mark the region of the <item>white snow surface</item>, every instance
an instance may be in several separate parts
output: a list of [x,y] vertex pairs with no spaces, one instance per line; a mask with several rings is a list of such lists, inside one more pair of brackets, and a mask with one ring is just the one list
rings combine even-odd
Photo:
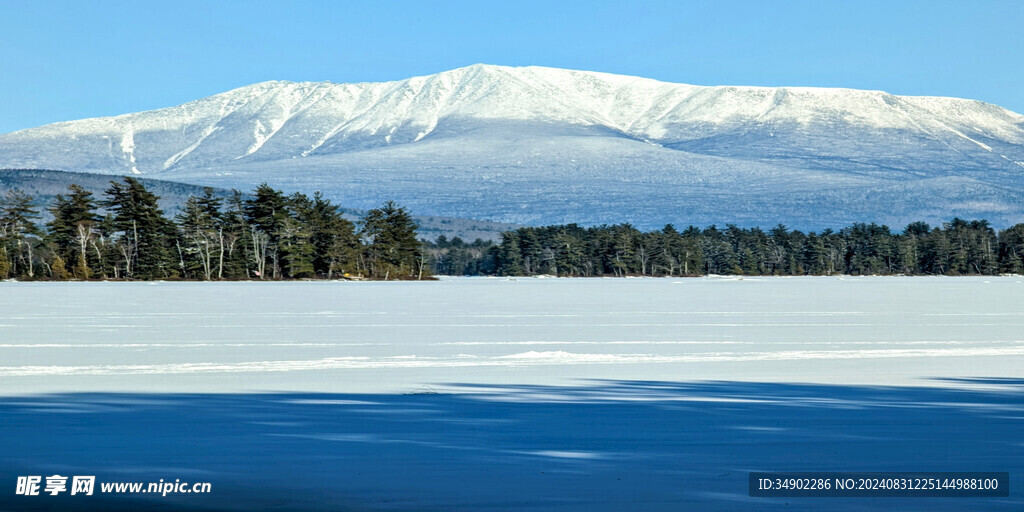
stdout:
[[[538,511],[589,512],[709,510],[817,510],[1020,511],[1024,505],[1024,448],[1020,436],[1024,412],[1024,277],[886,277],[619,279],[446,278],[439,282],[0,283],[0,479],[13,483],[19,475],[96,475],[97,487],[104,482],[211,482],[212,494],[117,494],[57,497],[0,495],[2,510],[69,509],[351,510]],[[971,498],[755,498],[748,495],[748,473],[756,471],[1009,471],[1009,497]]]
[[796,278],[712,279],[546,279],[448,278],[436,283],[0,283],[0,374],[6,394],[81,390],[399,392],[460,382],[554,385],[585,379],[719,380],[928,385],[934,377],[1015,377],[1024,367],[1023,313],[1017,306],[1024,301],[1022,278]]

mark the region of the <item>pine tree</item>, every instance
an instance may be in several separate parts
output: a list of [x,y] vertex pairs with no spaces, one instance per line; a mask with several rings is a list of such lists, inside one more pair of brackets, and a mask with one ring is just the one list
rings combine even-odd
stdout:
[[923,240],[921,253],[922,255],[921,265],[922,269],[925,273],[942,275],[956,271],[951,268],[950,261],[950,243],[946,232],[940,228],[934,228]]
[[429,275],[424,254],[421,250],[420,243],[416,236],[417,227],[408,211],[393,201],[387,201],[379,208],[370,210],[362,220],[360,234],[365,242],[364,254],[371,276],[386,279],[393,277],[414,277],[421,278],[425,275]]
[[999,247],[1000,269],[1003,272],[1019,274],[1024,274],[1024,223],[1021,223],[999,233]]
[[42,234],[33,221],[39,218],[39,214],[33,203],[33,197],[20,190],[12,189],[0,200],[0,246],[4,247],[8,256],[9,265],[8,274],[17,277],[22,274],[30,278],[35,278],[34,266],[36,257],[36,248],[39,242],[38,237]]
[[91,271],[88,265],[84,255],[80,254],[76,263],[72,270],[72,274],[74,278],[81,280],[88,280],[91,276]]
[[112,226],[118,238],[118,251],[124,273],[125,278],[153,279],[176,277],[180,263],[175,245],[176,231],[172,222],[166,218],[158,205],[158,197],[151,193],[136,179],[125,176],[123,184],[111,181],[111,187],[106,191],[107,199],[103,204],[113,213]]
[[119,260],[123,255],[122,245],[118,240],[119,235],[115,228],[114,215],[108,211],[98,222],[95,229],[97,236],[91,244],[90,257],[95,256],[99,262],[98,266],[92,267],[94,274],[99,274],[106,278],[119,278],[124,277],[119,264]]
[[73,271],[76,278],[87,279],[90,274],[89,265],[90,255],[93,259],[93,264],[98,267],[100,262],[96,253],[90,253],[90,248],[96,241],[95,226],[99,219],[94,210],[96,206],[92,193],[73,183],[69,188],[69,196],[57,195],[49,210],[54,219],[47,223],[48,233],[45,239],[53,245],[56,252],[64,261],[75,261],[75,267]]
[[295,278],[309,278],[315,275],[314,263],[315,249],[312,243],[311,218],[312,203],[306,194],[295,193],[287,198],[285,215],[275,235],[279,246],[282,277]]
[[340,207],[332,204],[317,191],[307,208],[299,212],[301,220],[308,225],[313,252],[312,266],[316,274],[330,278],[339,273],[354,272],[358,254],[358,241],[353,224],[342,216]]
[[56,254],[50,268],[52,279],[59,280],[64,280],[69,279],[70,275],[66,268],[66,266],[63,258]]
[[524,275],[523,259],[520,251],[519,236],[516,231],[508,231],[501,233],[501,242],[496,251],[495,258],[501,275],[511,276]]
[[577,237],[574,229],[566,229],[554,234],[553,241],[555,257],[550,269],[550,273],[573,276],[589,275],[590,271],[582,240]]
[[241,191],[233,190],[232,196],[228,198],[222,221],[225,252],[224,258],[223,273],[218,278],[233,279],[245,279],[253,276],[250,271],[255,263],[252,250],[253,244],[253,230],[247,222],[245,212],[245,203]]
[[244,209],[248,222],[260,231],[272,236],[279,231],[281,226],[288,215],[287,208],[287,199],[282,192],[278,191],[263,183],[257,187],[254,193],[255,197],[244,202]]
[[704,230],[699,238],[702,251],[705,255],[705,267],[701,272],[711,274],[720,274],[729,272],[738,266],[738,258],[732,246],[722,232],[713,225]]
[[808,236],[804,246],[802,265],[808,274],[813,275],[823,275],[828,273],[827,256],[824,239],[818,236],[814,233],[810,233]]
[[11,265],[7,251],[5,247],[0,246],[0,279],[7,279],[10,277]]
[[[287,200],[283,193],[263,183],[255,191],[255,198],[244,202],[245,219],[250,229],[251,255],[255,268],[254,272],[262,279],[270,277],[277,279],[281,274],[279,244],[279,240],[285,220],[288,216],[287,205]],[[269,276],[266,267],[270,263],[270,272]]]
[[201,198],[194,196],[188,198],[181,212],[175,217],[183,243],[179,246],[183,254],[183,271],[188,275],[198,275],[205,280],[211,280],[222,275],[224,244],[222,228],[220,223],[219,199],[212,198],[212,189],[206,189],[206,198]]

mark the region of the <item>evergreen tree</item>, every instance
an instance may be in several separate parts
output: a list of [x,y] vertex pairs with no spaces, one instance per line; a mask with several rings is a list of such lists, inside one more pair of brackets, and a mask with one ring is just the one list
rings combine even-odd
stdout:
[[525,275],[525,270],[523,265],[518,233],[514,231],[510,231],[501,233],[501,243],[496,252],[495,257],[498,268],[500,269],[499,274],[508,276],[521,275]]
[[120,269],[119,260],[123,255],[122,245],[118,240],[119,235],[115,228],[114,215],[108,211],[96,226],[97,237],[98,243],[91,244],[93,249],[90,254],[96,253],[99,262],[98,273],[105,278],[121,278],[123,273]]
[[13,189],[8,191],[0,201],[0,244],[4,249],[7,256],[8,274],[13,277],[25,276],[31,279],[35,277],[35,270],[36,250],[39,242],[38,237],[42,234],[33,221],[39,218],[39,214],[33,203],[33,197],[20,190]]
[[54,258],[50,268],[51,270],[51,278],[58,280],[65,280],[71,277],[66,268],[64,260],[58,254]]
[[79,255],[78,259],[72,269],[71,274],[74,278],[81,280],[85,280],[91,277],[92,274],[84,255]]
[[126,176],[123,183],[111,181],[111,186],[106,192],[107,198],[103,203],[112,213],[112,228],[117,239],[117,251],[120,256],[120,262],[115,272],[126,278],[137,279],[157,279],[174,277],[178,274],[177,269],[184,261],[178,257],[175,241],[176,230],[172,222],[165,217],[158,205],[158,197],[151,193],[136,179]]
[[981,275],[989,275],[998,272],[999,265],[998,260],[998,240],[994,229],[984,220],[976,220],[969,223],[968,228],[970,232],[968,256],[969,266],[969,271]]
[[255,276],[251,272],[255,267],[254,253],[252,248],[256,245],[253,241],[254,230],[249,226],[245,212],[245,203],[242,193],[237,190],[233,190],[232,196],[228,198],[226,207],[222,217],[222,229],[225,252],[222,278],[229,279],[245,279]]
[[683,275],[694,275],[702,273],[706,267],[705,260],[705,255],[701,247],[700,242],[701,232],[696,226],[690,226],[681,233],[682,241],[678,249],[678,258],[682,265],[682,269]]
[[814,233],[810,233],[807,237],[804,246],[802,265],[806,272],[811,275],[824,275],[828,274],[827,259],[827,253],[823,239]]
[[343,217],[340,207],[332,204],[317,190],[308,208],[303,212],[302,219],[308,224],[313,252],[312,262],[313,270],[316,274],[330,278],[337,274],[356,272],[356,262],[358,258],[358,240],[353,223]]
[[406,209],[391,201],[387,201],[379,208],[370,210],[362,220],[360,234],[364,242],[364,256],[367,268],[372,277],[388,279],[394,277],[412,277],[421,278],[429,274],[425,258],[416,235],[417,226]]
[[11,265],[7,251],[5,246],[0,246],[0,279],[6,279],[10,278],[11,270]]
[[717,229],[714,224],[704,230],[700,237],[701,249],[705,256],[705,268],[703,272],[709,274],[720,274],[731,273],[734,269],[738,267],[738,259],[732,246],[721,231]]
[[521,257],[523,269],[526,274],[531,275],[540,273],[545,259],[543,252],[543,246],[534,230],[520,230],[519,235],[519,253]]
[[923,240],[921,246],[922,261],[921,265],[923,273],[942,275],[951,272],[950,259],[950,245],[946,233],[941,228],[935,227]]
[[578,230],[568,229],[555,234],[553,242],[555,248],[551,271],[552,273],[570,276],[591,276],[592,266],[587,257],[584,244],[578,235]]
[[223,265],[225,253],[225,245],[220,208],[220,200],[212,195],[213,189],[206,188],[203,197],[192,196],[188,198],[181,212],[176,217],[182,241],[178,246],[183,254],[183,272],[188,276],[199,276],[205,280],[220,279],[223,275]]
[[[245,217],[250,230],[251,252],[252,260],[255,266],[254,273],[262,279],[269,277],[276,278],[281,277],[279,242],[286,220],[289,215],[287,208],[287,199],[282,192],[278,191],[263,182],[255,191],[253,199],[245,201],[244,206]],[[267,268],[270,264],[270,275],[268,276]]]
[[54,251],[66,262],[74,262],[73,277],[80,279],[87,279],[91,276],[90,263],[97,268],[101,265],[99,251],[89,251],[96,243],[97,234],[94,228],[99,220],[95,211],[96,203],[92,193],[73,183],[69,188],[69,196],[57,195],[49,210],[53,217],[47,224],[48,232],[46,240],[54,246]]
[[255,190],[253,199],[245,201],[245,212],[248,222],[257,229],[268,234],[278,233],[288,214],[286,207],[288,201],[282,192],[274,189],[264,182]]
[[1024,222],[1001,232],[999,238],[999,248],[1000,270],[1002,272],[1018,274],[1024,274]]
[[681,236],[672,224],[666,224],[660,233],[656,234],[654,246],[654,253],[652,265],[652,273],[657,274],[661,272],[670,276],[675,275],[681,266],[679,259],[679,245],[682,239]]
[[306,278],[315,276],[314,260],[315,256],[315,248],[312,241],[313,234],[312,217],[312,203],[306,195],[296,192],[287,198],[286,207],[286,214],[283,219],[276,236],[280,250],[283,277],[294,278]]

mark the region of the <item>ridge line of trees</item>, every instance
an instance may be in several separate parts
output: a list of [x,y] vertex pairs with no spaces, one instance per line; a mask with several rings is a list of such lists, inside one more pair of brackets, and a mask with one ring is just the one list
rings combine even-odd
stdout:
[[724,230],[713,225],[703,229],[691,226],[680,232],[670,224],[658,231],[643,232],[628,224],[584,228],[575,224],[541,227],[526,227],[503,233],[500,244],[466,243],[459,239],[442,239],[424,246],[438,274],[464,274],[518,276],[542,274],[579,277],[642,275],[649,276],[746,275],[994,275],[1002,273],[1024,274],[1024,223],[997,232],[986,220],[969,221],[957,218],[936,227],[916,221],[897,234],[884,225],[858,223],[837,231],[803,232],[780,225],[768,231],[727,225]]
[[405,279],[432,278],[416,232],[416,225],[408,211],[390,200],[355,223],[343,218],[341,209],[317,192],[311,198],[301,193],[287,195],[262,183],[248,199],[237,190],[228,198],[218,197],[212,188],[205,188],[202,196],[190,196],[172,221],[159,207],[158,198],[136,179],[126,176],[122,182],[112,181],[101,200],[78,185],[70,185],[66,194],[58,194],[47,209],[53,218],[42,227],[35,223],[42,217],[32,197],[19,190],[9,190],[0,201],[0,278],[67,280],[110,279],[141,280],[164,279],[212,280],[334,278]]
[[650,276],[745,275],[969,275],[1024,274],[1024,223],[997,232],[987,221],[955,219],[938,227],[915,221],[898,233],[884,225],[857,223],[836,231],[804,232],[779,225],[769,231],[734,226],[677,229],[670,224],[660,230],[644,232],[629,224],[582,227],[575,224],[524,228],[503,232],[500,243],[441,237],[432,242],[417,239],[416,224],[406,209],[389,200],[354,223],[343,217],[341,209],[317,192],[311,198],[301,193],[287,195],[262,183],[248,199],[238,190],[225,199],[207,187],[201,196],[190,196],[172,220],[158,207],[158,198],[131,176],[111,183],[101,200],[77,184],[55,198],[47,209],[53,219],[39,226],[40,211],[29,194],[11,189],[0,200],[0,279],[59,280],[117,279],[264,280],[327,278],[426,279],[436,274],[522,276],[544,274],[575,277],[646,275]]

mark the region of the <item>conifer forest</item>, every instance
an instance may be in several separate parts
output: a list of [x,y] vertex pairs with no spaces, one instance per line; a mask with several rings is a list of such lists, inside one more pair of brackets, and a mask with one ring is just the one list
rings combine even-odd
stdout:
[[[955,219],[936,227],[917,221],[896,232],[883,225],[859,223],[835,231],[803,232],[780,225],[768,230],[735,226],[677,229],[672,225],[647,233],[627,224],[582,227],[575,224],[521,228],[503,233],[499,243],[481,240],[467,242],[457,237],[420,240],[411,212],[390,200],[353,222],[345,218],[341,208],[317,192],[311,197],[299,192],[288,195],[263,183],[249,196],[236,191],[226,199],[205,188],[202,195],[189,197],[173,218],[159,208],[157,197],[135,178],[112,181],[101,198],[74,184],[47,205],[37,205],[32,196],[13,188],[0,199],[0,278],[27,280],[143,280],[164,279],[209,280],[372,279],[429,279],[436,275],[564,276],[569,277],[743,275],[991,275],[1024,272],[1024,223],[999,231],[984,220]],[[43,207],[50,220],[41,223]]]

